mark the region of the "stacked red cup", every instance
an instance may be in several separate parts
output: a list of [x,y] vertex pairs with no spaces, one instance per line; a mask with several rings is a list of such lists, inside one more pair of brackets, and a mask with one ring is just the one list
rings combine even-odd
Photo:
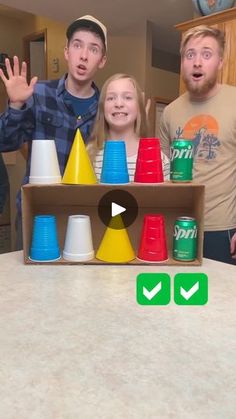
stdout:
[[140,243],[138,253],[138,259],[149,262],[160,262],[168,260],[167,244],[166,237],[164,216],[161,214],[146,214],[144,217]]
[[134,182],[143,183],[160,183],[164,182],[162,163],[161,155],[161,151],[160,140],[157,138],[141,138],[139,142],[138,155],[137,154],[136,168],[134,178]]

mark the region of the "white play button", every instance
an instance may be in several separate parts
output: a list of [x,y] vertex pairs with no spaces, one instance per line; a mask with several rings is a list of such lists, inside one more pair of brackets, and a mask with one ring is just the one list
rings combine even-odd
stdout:
[[111,213],[112,217],[116,217],[115,216],[122,213],[126,211],[126,208],[123,207],[113,202],[112,201],[111,209]]
[[138,206],[137,202],[133,196],[129,192],[114,188],[116,189],[111,190],[103,195],[98,204],[98,215],[102,223],[107,227],[118,230],[129,227],[135,220],[138,214]]

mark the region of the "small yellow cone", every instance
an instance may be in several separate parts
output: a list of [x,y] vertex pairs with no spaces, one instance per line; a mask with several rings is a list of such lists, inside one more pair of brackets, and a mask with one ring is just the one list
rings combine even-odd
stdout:
[[82,137],[79,128],[77,130],[70,153],[68,160],[62,180],[62,183],[67,184],[97,184],[97,179],[95,174],[89,157]]
[[[96,258],[103,261],[113,263],[124,263],[128,262],[132,260],[136,257],[129,238],[127,231],[124,226],[121,216],[117,215],[118,216],[112,218],[110,224],[107,228],[103,237],[98,250],[96,254]],[[117,221],[124,228],[118,229],[111,228],[114,221],[117,225]]]

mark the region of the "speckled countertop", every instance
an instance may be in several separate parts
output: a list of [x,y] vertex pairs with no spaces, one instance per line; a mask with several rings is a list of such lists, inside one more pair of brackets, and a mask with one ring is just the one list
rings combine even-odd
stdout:
[[[236,419],[236,267],[204,259],[202,267],[114,266],[88,266],[24,265],[21,251],[0,255],[0,419],[166,419]],[[209,303],[204,306],[178,306],[173,301],[167,306],[139,306],[136,301],[136,276],[141,272],[168,272],[172,277],[179,272],[205,272],[209,279]]]

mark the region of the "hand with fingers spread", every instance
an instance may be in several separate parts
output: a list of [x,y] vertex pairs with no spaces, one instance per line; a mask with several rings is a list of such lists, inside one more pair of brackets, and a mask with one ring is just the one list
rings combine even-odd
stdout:
[[[150,109],[151,107],[151,99],[149,98],[147,99],[147,103],[145,99],[145,94],[142,90],[142,94],[143,102],[144,102],[145,106],[145,110],[147,118],[148,118]],[[146,102],[146,105],[145,103]]]
[[7,78],[0,68],[0,76],[6,88],[7,93],[9,98],[11,108],[20,109],[28,99],[33,95],[34,87],[38,79],[37,77],[33,77],[29,84],[27,81],[27,64],[23,61],[20,69],[19,61],[18,57],[14,56],[13,59],[13,69],[11,66],[10,62],[8,58],[6,58],[5,62],[7,74]]
[[152,102],[151,104],[151,99],[149,98],[148,97],[147,102],[145,106],[146,115],[148,118],[149,114],[149,113],[151,106]]

